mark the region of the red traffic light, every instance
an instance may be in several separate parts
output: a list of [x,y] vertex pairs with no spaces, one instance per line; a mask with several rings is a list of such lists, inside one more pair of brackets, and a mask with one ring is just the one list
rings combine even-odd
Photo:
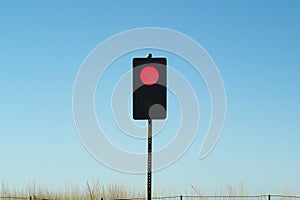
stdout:
[[137,120],[152,119],[166,119],[167,113],[167,58],[154,58],[153,59],[151,55],[146,58],[133,58],[132,66],[133,68],[132,80],[133,96],[132,106],[133,110],[133,119]]
[[159,77],[159,73],[157,69],[153,66],[147,66],[143,68],[140,73],[140,79],[142,82],[144,84],[149,86],[154,84],[158,82]]

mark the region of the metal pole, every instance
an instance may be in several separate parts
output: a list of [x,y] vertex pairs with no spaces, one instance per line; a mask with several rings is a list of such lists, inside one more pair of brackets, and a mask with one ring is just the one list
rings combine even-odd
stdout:
[[[148,119],[148,143],[147,147],[148,151],[147,160],[147,200],[151,200],[152,184],[152,119]],[[147,58],[152,58],[152,54],[150,52],[147,56]]]
[[147,168],[147,200],[151,200],[151,194],[152,176],[152,120],[150,119],[148,119],[148,145]]

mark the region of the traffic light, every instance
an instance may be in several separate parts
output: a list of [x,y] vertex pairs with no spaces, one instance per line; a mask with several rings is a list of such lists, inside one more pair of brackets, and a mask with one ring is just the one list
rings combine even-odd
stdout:
[[150,53],[147,58],[134,58],[133,61],[133,119],[137,120],[150,119],[165,119],[167,115],[166,110],[167,112],[167,77],[166,68],[167,62],[166,58],[153,58]]

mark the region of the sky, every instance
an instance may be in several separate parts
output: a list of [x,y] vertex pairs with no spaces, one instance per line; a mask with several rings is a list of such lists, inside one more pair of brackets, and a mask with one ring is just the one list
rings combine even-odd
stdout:
[[[0,181],[8,182],[10,186],[22,187],[33,181],[39,185],[55,188],[70,184],[85,185],[87,181],[98,181],[104,184],[125,184],[141,190],[145,188],[145,174],[134,174],[117,171],[97,161],[85,148],[78,134],[73,117],[72,104],[73,87],[82,63],[97,45],[114,35],[131,29],[147,27],[160,27],[174,30],[189,36],[203,47],[216,64],[222,78],[226,93],[226,117],[221,136],[213,150],[205,159],[199,159],[199,150],[208,127],[211,114],[210,97],[203,79],[200,75],[196,75],[191,65],[179,56],[165,51],[150,49],[153,54],[168,58],[169,67],[177,71],[188,80],[196,95],[201,113],[197,135],[189,149],[175,162],[169,166],[153,173],[153,183],[154,191],[162,190],[183,193],[190,190],[192,184],[211,194],[219,190],[226,189],[226,185],[239,186],[242,182],[249,193],[290,193],[299,194],[300,162],[299,158],[300,124],[300,92],[299,88],[300,60],[300,2],[295,0],[283,1],[214,1],[153,1],[145,3],[138,1],[106,1],[0,1],[0,8],[0,141]],[[149,49],[130,52],[114,61],[105,72],[99,83],[95,96],[96,115],[109,139],[115,144],[128,151],[144,153],[146,141],[124,136],[113,120],[111,111],[107,105],[111,100],[111,94],[118,80],[131,69],[131,58],[136,57],[143,57]],[[168,117],[162,132],[153,137],[154,151],[164,147],[174,136],[180,120],[179,101],[172,92],[168,90]],[[144,126],[146,135],[145,123],[132,121],[133,124]],[[129,89],[126,94],[131,95]]]

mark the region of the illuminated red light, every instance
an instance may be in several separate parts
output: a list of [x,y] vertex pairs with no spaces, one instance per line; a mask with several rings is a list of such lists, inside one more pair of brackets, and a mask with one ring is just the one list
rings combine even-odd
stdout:
[[151,66],[148,66],[144,67],[141,71],[140,75],[140,79],[143,83],[144,84],[149,86],[157,83],[159,78],[159,73],[157,69],[155,67]]

